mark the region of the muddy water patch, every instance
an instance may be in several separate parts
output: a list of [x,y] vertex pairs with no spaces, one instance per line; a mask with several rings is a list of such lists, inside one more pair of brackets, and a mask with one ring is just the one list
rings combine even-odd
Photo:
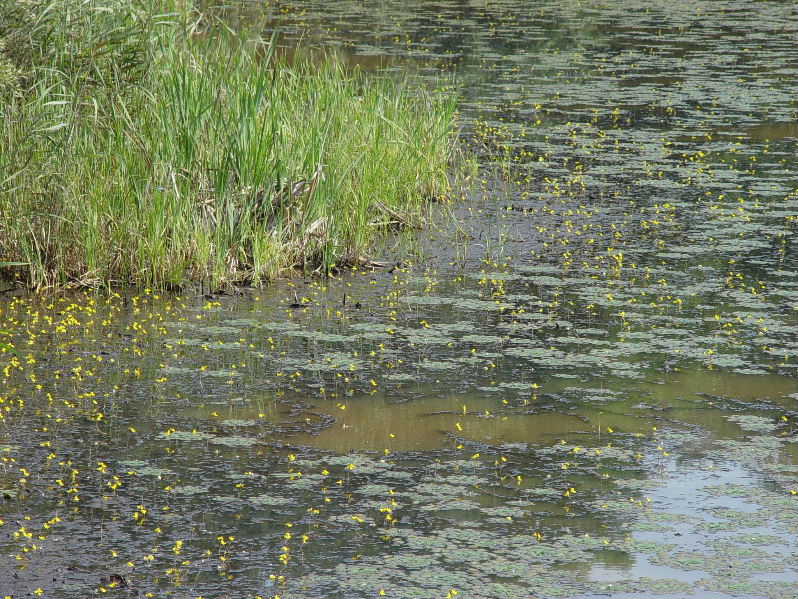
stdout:
[[386,449],[394,451],[414,451],[436,449],[452,444],[452,438],[494,445],[523,442],[534,443],[549,442],[585,428],[585,421],[575,416],[548,412],[520,414],[504,411],[496,401],[473,394],[450,397],[409,398],[405,401],[399,402],[368,396],[333,405],[319,404],[318,409],[335,418],[335,425],[313,436],[293,439],[292,442],[333,451],[381,451]]

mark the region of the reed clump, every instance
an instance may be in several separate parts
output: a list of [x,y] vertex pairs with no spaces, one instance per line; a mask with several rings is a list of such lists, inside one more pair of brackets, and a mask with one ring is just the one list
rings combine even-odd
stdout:
[[453,100],[348,68],[332,55],[316,66],[306,59],[280,60],[273,42],[236,34],[203,19],[191,3],[148,0],[32,0],[0,5],[0,272],[37,286],[133,284],[160,287],[210,280],[214,284],[260,282],[294,268],[323,271],[362,259],[375,239],[390,227],[418,221],[426,201],[446,191],[447,165],[452,151]]

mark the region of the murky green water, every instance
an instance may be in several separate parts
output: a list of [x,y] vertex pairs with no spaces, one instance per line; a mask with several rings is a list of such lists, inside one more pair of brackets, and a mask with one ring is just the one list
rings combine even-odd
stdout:
[[236,7],[230,21],[281,20],[288,39],[336,46],[356,64],[396,71],[409,69],[462,87],[463,139],[479,158],[480,170],[464,201],[436,211],[434,227],[384,253],[402,265],[324,283],[297,282],[236,298],[120,298],[0,299],[0,341],[14,343],[23,356],[2,355],[0,398],[0,595],[72,597],[101,593],[161,597],[496,597],[794,597],[798,592],[798,472],[796,354],[796,195],[795,6],[789,3],[702,2],[690,3],[413,3],[297,2],[290,5]]

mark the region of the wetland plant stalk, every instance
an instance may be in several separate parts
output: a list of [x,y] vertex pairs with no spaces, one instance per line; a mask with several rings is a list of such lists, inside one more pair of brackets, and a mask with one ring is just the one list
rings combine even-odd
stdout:
[[447,192],[447,166],[452,146],[453,100],[349,68],[332,54],[316,66],[308,59],[275,57],[274,43],[237,34],[199,14],[189,2],[55,0],[48,3],[34,2],[0,6],[0,276],[15,277],[32,287],[129,284],[166,287],[207,280],[215,287],[226,283],[259,282],[295,268],[322,272],[362,260],[372,242],[390,227],[418,221],[427,201]]

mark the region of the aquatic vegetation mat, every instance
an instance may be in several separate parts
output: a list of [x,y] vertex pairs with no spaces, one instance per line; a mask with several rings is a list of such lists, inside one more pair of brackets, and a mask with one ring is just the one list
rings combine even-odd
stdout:
[[[420,234],[415,245],[398,245],[389,267],[359,270],[341,279],[294,281],[234,297],[138,294],[0,298],[0,560],[0,591],[66,598],[94,593],[216,597],[589,597],[792,598],[798,593],[798,418],[796,382],[795,112],[793,63],[795,24],[787,4],[722,2],[662,6],[630,2],[608,7],[543,3],[532,13],[527,5],[503,1],[465,9],[456,4],[366,7],[357,4],[301,2],[282,8],[287,31],[321,44],[337,42],[344,60],[389,70],[411,67],[434,76],[454,66],[462,82],[464,135],[481,163],[473,187],[459,205],[442,205],[434,220],[442,230]],[[225,15],[251,23],[275,16],[260,7]]]

